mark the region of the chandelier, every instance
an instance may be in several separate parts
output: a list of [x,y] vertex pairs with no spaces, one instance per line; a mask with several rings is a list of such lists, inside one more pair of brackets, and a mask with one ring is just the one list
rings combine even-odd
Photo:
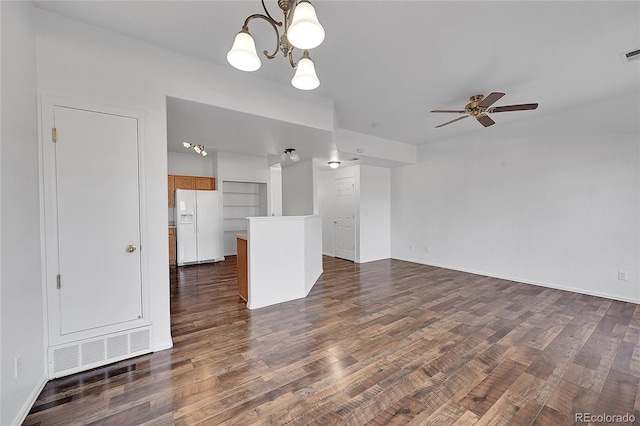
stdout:
[[205,146],[200,144],[195,144],[187,142],[183,142],[183,146],[186,148],[191,148],[192,146],[196,153],[197,153],[203,156],[207,156],[207,152],[205,150]]
[[[267,21],[272,27],[276,34],[276,49],[271,53],[264,49],[263,53],[268,59],[272,59],[281,51],[285,58],[289,58],[290,65],[297,71],[291,81],[293,86],[302,90],[312,90],[319,86],[320,82],[316,74],[314,65],[309,55],[309,50],[318,46],[323,42],[325,35],[324,29],[318,20],[314,8],[308,0],[278,0],[278,5],[284,16],[282,22],[277,21],[270,15],[263,0],[261,1],[265,14],[253,14],[246,18],[241,30],[236,36],[232,47],[227,56],[228,62],[237,69],[244,71],[254,71],[260,68],[261,62],[256,50],[255,42],[248,29],[249,22],[257,18]],[[294,62],[293,53],[294,47],[303,50],[302,56],[298,62]],[[282,36],[278,28],[284,26]]]

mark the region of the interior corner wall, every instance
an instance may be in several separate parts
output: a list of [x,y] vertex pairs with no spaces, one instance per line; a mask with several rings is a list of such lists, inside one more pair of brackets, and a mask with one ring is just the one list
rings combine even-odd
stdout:
[[[1,49],[2,61],[1,88],[2,120],[0,154],[0,202],[2,209],[0,220],[1,243],[0,248],[0,325],[0,425],[21,424],[46,381],[46,372],[42,272],[41,268],[40,205],[36,79],[36,42],[33,10],[29,3],[15,2],[0,2],[1,16]],[[18,357],[22,361],[17,377],[15,377],[15,361]]]
[[[640,134],[638,93],[579,108],[501,126],[500,124],[462,136],[424,145],[420,153],[421,163],[393,169],[391,173],[391,256],[396,258],[517,281],[640,303]],[[627,271],[628,281],[618,280],[618,271]]]
[[362,263],[390,258],[390,252],[390,182],[390,168],[385,168],[360,165],[360,207],[359,211],[360,243],[359,261]]
[[313,200],[314,202],[313,163],[311,160],[305,160],[282,168],[282,211],[284,216],[291,216],[310,215],[314,214],[314,209]]

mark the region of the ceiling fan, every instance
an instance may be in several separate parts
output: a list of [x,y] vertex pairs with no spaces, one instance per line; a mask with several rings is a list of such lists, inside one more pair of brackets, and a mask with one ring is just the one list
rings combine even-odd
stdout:
[[436,128],[439,128],[471,116],[473,117],[485,127],[491,126],[496,123],[486,113],[492,113],[527,110],[533,110],[538,107],[538,103],[534,103],[491,107],[498,100],[506,94],[497,92],[492,92],[485,98],[481,93],[470,97],[470,102],[464,108],[464,110],[432,110],[431,113],[453,113],[466,114],[463,116],[436,126]]

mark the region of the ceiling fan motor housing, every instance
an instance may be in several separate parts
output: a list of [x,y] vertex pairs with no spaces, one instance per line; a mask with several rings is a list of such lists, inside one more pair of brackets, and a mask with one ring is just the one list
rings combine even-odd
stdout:
[[470,101],[465,107],[465,111],[469,113],[473,116],[476,117],[480,114],[481,114],[484,109],[485,108],[479,108],[479,105],[484,98],[484,95],[480,94],[478,94],[471,97],[470,98],[471,103]]

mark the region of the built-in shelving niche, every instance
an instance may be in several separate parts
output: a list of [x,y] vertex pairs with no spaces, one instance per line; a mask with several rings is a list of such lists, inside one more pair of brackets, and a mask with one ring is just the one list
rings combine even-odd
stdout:
[[222,184],[223,200],[224,255],[234,255],[237,253],[236,240],[236,233],[247,232],[247,217],[267,216],[267,188],[266,183],[251,182],[229,181],[224,180]]

